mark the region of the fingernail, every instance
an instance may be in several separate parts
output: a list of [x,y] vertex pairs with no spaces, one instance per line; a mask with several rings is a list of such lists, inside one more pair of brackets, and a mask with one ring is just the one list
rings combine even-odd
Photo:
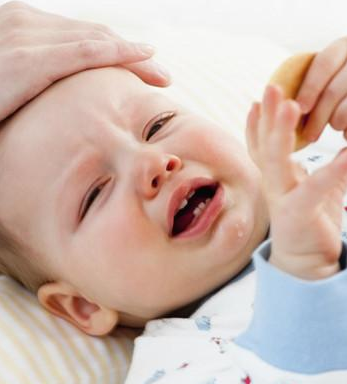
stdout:
[[156,68],[156,70],[159,76],[166,79],[170,79],[170,75],[168,71],[162,66],[157,63],[154,63],[154,64]]
[[150,56],[154,54],[155,52],[155,47],[149,44],[137,43],[136,45],[140,52],[145,55],[148,56],[148,55]]

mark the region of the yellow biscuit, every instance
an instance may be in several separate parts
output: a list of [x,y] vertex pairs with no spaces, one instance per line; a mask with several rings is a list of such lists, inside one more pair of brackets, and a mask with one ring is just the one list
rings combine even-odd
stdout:
[[[282,88],[285,98],[295,99],[301,85],[309,67],[316,53],[301,53],[293,56],[289,58],[282,64],[280,66],[270,78],[269,84],[277,85]],[[303,118],[301,118],[296,129],[296,141],[295,150],[298,150],[304,147],[308,144],[302,137],[303,123]]]

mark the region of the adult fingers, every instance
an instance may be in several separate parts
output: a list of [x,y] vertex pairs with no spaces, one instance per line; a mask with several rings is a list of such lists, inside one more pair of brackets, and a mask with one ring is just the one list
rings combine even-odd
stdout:
[[318,139],[327,123],[329,122],[336,108],[346,96],[347,92],[346,88],[347,76],[347,66],[344,66],[333,79],[323,92],[317,104],[314,108],[311,114],[310,114],[303,130],[303,137],[311,141],[314,141]]
[[129,70],[135,74],[145,82],[151,85],[162,87],[168,86],[171,82],[171,78],[169,73],[160,65],[151,59],[129,64],[127,64],[121,66]]
[[296,100],[300,105],[303,113],[308,113],[316,103],[320,95],[327,85],[344,64],[346,60],[347,52],[347,43],[346,38],[342,38],[335,41],[322,51],[315,56],[300,88]]
[[[106,25],[89,21],[80,20],[52,13],[40,11],[41,13],[35,12],[35,17],[42,25],[47,24],[48,27],[54,30],[92,30],[101,32],[106,34],[112,37],[120,37],[113,29]],[[35,9],[35,11],[40,10]]]
[[136,44],[127,44],[123,45],[113,41],[104,41],[86,40],[82,41],[57,45],[38,48],[38,51],[36,52],[38,64],[49,78],[52,82],[69,75],[86,69],[121,64],[138,60],[143,60],[150,55],[146,51],[141,49]]
[[42,62],[38,64],[43,68],[51,83],[61,78],[86,69],[106,66],[121,65],[134,73],[145,82],[149,84],[162,87],[170,84],[170,76],[164,69],[152,60],[146,60],[134,63],[123,63],[138,60],[143,60],[146,55],[142,52],[138,52],[138,47],[134,45],[128,50],[129,44],[121,48],[117,43],[104,41],[83,41],[85,42],[68,43],[56,46],[41,48],[46,51],[40,55]]
[[50,29],[35,29],[28,31],[24,29],[14,31],[10,34],[0,36],[0,43],[2,47],[7,46],[11,48],[16,47],[37,47],[43,45],[50,45],[89,40],[98,41],[112,41],[120,46],[139,47],[143,46],[149,53],[154,54],[154,48],[148,44],[129,42],[114,36],[109,35],[100,31],[94,30],[61,30],[53,31]]
[[303,137],[310,141],[314,141],[318,139],[324,128],[329,121],[336,108],[347,94],[346,86],[347,80],[347,66],[345,65],[335,76],[324,90],[317,104],[314,108],[311,114],[310,114],[303,130]]
[[46,27],[47,29],[52,31],[57,30],[92,30],[102,32],[113,37],[117,36],[112,29],[105,25],[93,22],[79,20],[44,11],[22,2],[18,1],[10,1],[0,7],[1,13],[0,18],[3,24],[8,24],[10,31],[14,26],[17,29],[23,29],[27,30],[31,28],[37,29]]

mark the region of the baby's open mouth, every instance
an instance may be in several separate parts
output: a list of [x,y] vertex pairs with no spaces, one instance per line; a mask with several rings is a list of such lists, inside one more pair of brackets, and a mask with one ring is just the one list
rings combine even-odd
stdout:
[[218,182],[213,184],[207,185],[199,187],[190,193],[182,202],[178,211],[174,216],[172,232],[172,236],[176,236],[181,233],[193,227],[197,221],[199,217],[203,214],[206,208],[214,196],[218,187]]

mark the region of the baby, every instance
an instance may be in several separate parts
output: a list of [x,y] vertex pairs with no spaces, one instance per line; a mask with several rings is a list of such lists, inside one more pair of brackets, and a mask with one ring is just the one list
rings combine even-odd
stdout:
[[[228,280],[248,264],[253,250],[265,238],[269,225],[268,213],[261,189],[261,174],[244,147],[227,132],[191,113],[145,84],[133,74],[121,68],[107,68],[82,72],[56,83],[13,116],[0,131],[0,148],[3,167],[0,175],[2,220],[18,236],[33,246],[28,265],[40,274],[38,296],[41,303],[58,315],[63,316],[90,334],[106,334],[117,324],[132,326],[144,326],[147,320],[158,317],[202,297]],[[202,202],[207,202],[199,218],[194,210]],[[197,197],[187,198],[196,190]],[[190,202],[180,210],[188,198]]]
[[[105,68],[85,71],[55,83],[6,121],[0,133],[1,175],[1,218],[7,229],[31,247],[16,263],[23,263],[22,275],[34,276],[39,300],[44,307],[91,335],[105,335],[119,325],[142,327],[147,323],[147,333],[137,341],[129,383],[150,380],[163,370],[175,382],[193,381],[195,369],[176,372],[177,364],[184,364],[187,359],[181,349],[193,342],[194,351],[200,350],[199,364],[209,356],[211,347],[224,358],[228,355],[228,378],[245,376],[244,363],[234,360],[235,350],[251,350],[266,361],[282,368],[302,372],[312,369],[311,359],[298,366],[270,341],[267,314],[272,316],[275,307],[284,316],[300,303],[299,317],[289,327],[282,321],[272,323],[270,335],[280,334],[282,344],[296,338],[297,324],[306,319],[300,329],[311,328],[313,316],[324,318],[321,307],[312,308],[311,284],[300,286],[292,275],[315,280],[324,278],[321,291],[317,292],[327,314],[345,315],[335,312],[337,294],[328,295],[326,300],[321,294],[336,286],[335,276],[340,276],[341,245],[340,234],[341,202],[346,182],[347,161],[345,152],[315,174],[308,176],[299,165],[286,168],[280,161],[287,162],[294,145],[294,130],[300,111],[295,101],[283,101],[280,91],[274,87],[267,88],[262,103],[262,118],[257,103],[249,115],[247,132],[251,156],[258,162],[259,168],[240,143],[228,132],[193,114],[145,84],[131,72],[120,68]],[[224,294],[223,305],[216,308],[212,297],[192,318],[148,321],[160,317],[203,297],[235,276],[249,264],[252,253],[266,237],[272,219],[271,262],[289,274],[282,273],[258,256],[259,286],[257,290],[261,305],[255,301],[255,323],[240,337],[251,317],[254,297],[254,273],[250,273],[219,292]],[[167,356],[161,350],[160,335],[166,339],[172,333],[179,346],[176,357],[172,348],[169,368],[156,355]],[[266,259],[270,254],[270,240],[266,240],[258,251]],[[280,305],[273,289],[288,299]],[[306,337],[306,344],[311,347],[316,334]],[[325,207],[318,202],[321,196],[330,198]],[[324,320],[323,324],[328,336],[332,327]],[[149,337],[158,343],[155,348],[146,341]],[[221,363],[216,355],[210,369]],[[256,369],[247,370],[256,381]],[[203,337],[193,337],[189,332],[203,333]],[[156,349],[155,358],[145,359]],[[201,374],[206,377],[206,361]],[[190,351],[187,365],[193,363]],[[260,381],[269,375],[265,369]],[[235,313],[242,317],[235,322]],[[329,303],[334,296],[335,306]]]
[[[55,83],[5,121],[0,132],[1,184],[0,208],[2,243],[2,270],[16,278],[37,294],[41,304],[54,314],[63,318],[90,335],[107,335],[118,325],[146,328],[144,335],[137,339],[134,358],[127,383],[222,383],[311,382],[311,376],[287,373],[317,374],[327,371],[347,370],[344,358],[347,354],[345,299],[345,247],[340,237],[343,198],[347,182],[347,152],[342,152],[330,163],[311,175],[289,158],[294,146],[294,129],[302,111],[295,101],[284,101],[280,89],[268,86],[261,103],[255,103],[248,117],[247,128],[248,152],[230,133],[195,115],[147,85],[132,73],[122,68],[109,67],[81,72]],[[306,135],[317,137],[327,121],[339,126],[343,112],[341,69],[345,42],[341,39],[317,56],[305,81],[312,84],[325,57],[336,57],[316,88],[314,95],[333,84],[337,91],[323,93],[313,111],[313,101]],[[155,320],[202,298],[236,277],[233,281],[205,302],[190,318]],[[256,261],[257,285],[250,261],[253,253]],[[326,375],[316,375],[315,382],[326,382]],[[271,222],[271,239],[267,238]]]

